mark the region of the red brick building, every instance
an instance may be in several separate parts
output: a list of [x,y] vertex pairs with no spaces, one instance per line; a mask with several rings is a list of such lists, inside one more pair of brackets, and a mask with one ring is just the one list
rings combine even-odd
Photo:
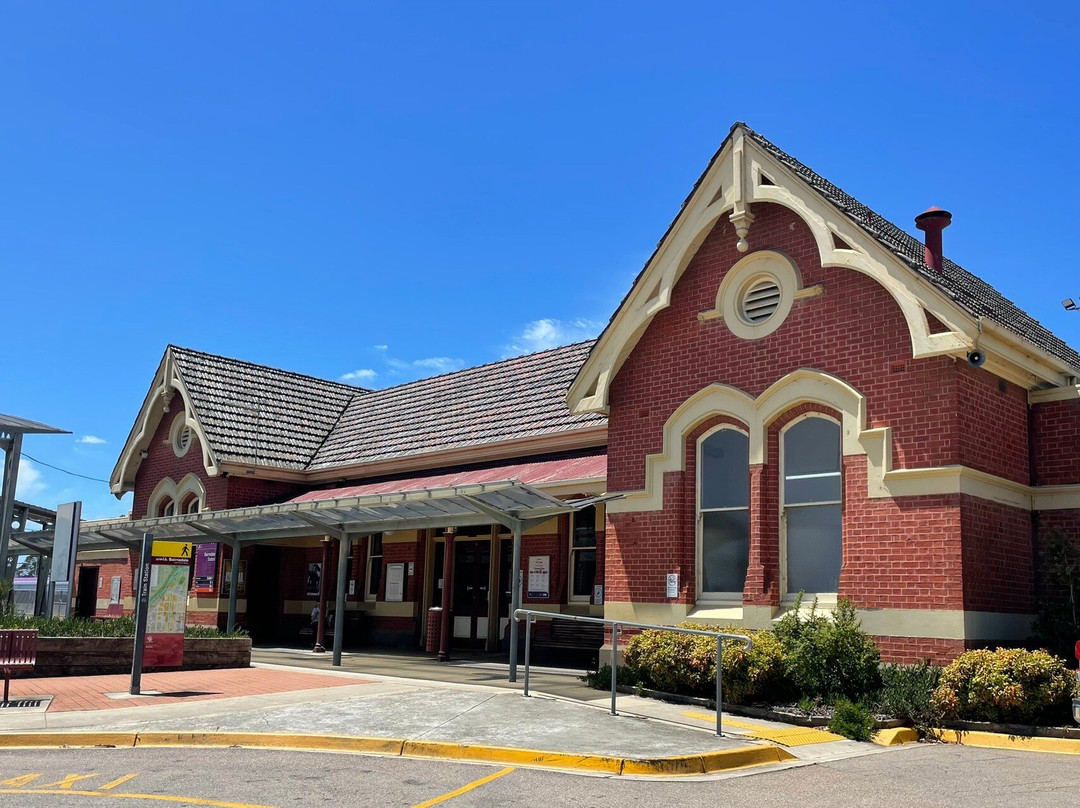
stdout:
[[[607,492],[622,498],[533,528],[525,534],[521,571],[546,569],[546,589],[524,605],[648,622],[694,621],[768,628],[804,593],[826,608],[842,597],[853,601],[887,658],[950,657],[973,645],[1026,639],[1040,595],[1039,546],[1052,530],[1080,539],[1080,355],[987,285],[940,254],[949,214],[932,208],[917,219],[926,244],[891,224],[740,123],[712,159],[600,339],[375,392],[175,347],[168,348],[112,477],[114,492],[134,491],[133,518],[175,519],[183,514],[514,479],[563,498]],[[366,639],[423,645],[426,610],[441,598],[443,536],[437,529],[370,535],[355,545],[348,563],[350,613],[364,614]],[[310,576],[322,574],[322,536],[244,549],[241,615],[258,639],[280,639],[305,625],[315,598]],[[495,525],[459,531],[455,559],[455,635],[461,643],[493,648],[505,639],[511,561],[507,534]],[[191,594],[191,619],[221,623],[228,548],[216,547],[212,574]],[[98,550],[102,577],[123,577],[123,602],[130,608],[130,558]]]

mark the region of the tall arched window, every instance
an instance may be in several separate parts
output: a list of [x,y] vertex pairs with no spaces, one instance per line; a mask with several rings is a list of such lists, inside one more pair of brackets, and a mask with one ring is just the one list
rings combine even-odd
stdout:
[[749,442],[746,435],[734,428],[721,428],[702,439],[699,444],[698,475],[698,499],[700,534],[698,564],[701,596],[731,596],[741,601],[749,558]]
[[841,432],[838,423],[823,417],[808,417],[794,423],[783,432],[783,479],[782,496],[783,516],[786,540],[787,593],[836,593],[838,589],[842,548],[842,520]]

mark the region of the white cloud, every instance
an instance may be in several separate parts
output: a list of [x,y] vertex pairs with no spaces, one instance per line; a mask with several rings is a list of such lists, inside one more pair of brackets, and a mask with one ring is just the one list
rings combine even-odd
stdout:
[[566,321],[550,318],[544,318],[528,323],[516,337],[504,349],[504,357],[510,357],[544,350],[592,338],[598,335],[602,328],[602,324],[593,320],[579,319]]
[[24,458],[20,458],[16,490],[16,499],[31,502],[44,494],[47,486],[40,472]]
[[377,377],[378,373],[372,369],[357,369],[357,370],[343,374],[340,378],[341,381],[350,382],[369,382]]
[[388,346],[384,344],[378,344],[373,346],[374,351],[375,350],[384,352],[388,350]]
[[431,357],[412,361],[412,366],[418,368],[434,370],[438,373],[445,373],[460,369],[464,366],[463,360],[447,357]]
[[98,445],[105,444],[106,440],[93,435],[84,435],[76,441],[79,444]]

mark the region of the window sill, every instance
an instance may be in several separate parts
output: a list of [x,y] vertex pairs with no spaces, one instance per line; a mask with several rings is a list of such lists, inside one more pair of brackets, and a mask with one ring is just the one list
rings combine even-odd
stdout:
[[735,604],[720,602],[703,602],[699,601],[695,606],[686,616],[687,621],[698,620],[739,621],[743,620],[743,608],[741,603]]

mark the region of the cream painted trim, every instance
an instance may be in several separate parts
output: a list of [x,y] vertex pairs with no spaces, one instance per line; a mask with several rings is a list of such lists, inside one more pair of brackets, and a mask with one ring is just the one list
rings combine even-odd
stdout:
[[[735,336],[748,340],[760,339],[778,330],[788,316],[793,305],[796,292],[802,288],[802,280],[798,268],[787,256],[775,251],[766,250],[753,252],[738,261],[728,270],[720,284],[715,298],[715,309],[721,311],[726,325]],[[780,291],[780,300],[776,311],[761,323],[755,324],[744,320],[740,311],[743,296],[752,283],[765,278],[775,281]]]
[[734,387],[714,384],[689,397],[664,423],[662,451],[645,457],[645,489],[621,493],[623,498],[607,503],[611,514],[662,510],[664,473],[685,470],[685,438],[698,424],[715,415],[727,415],[749,426],[751,465],[764,463],[767,425],[788,410],[803,403],[817,403],[842,413],[842,451],[844,456],[867,456],[867,496],[872,499],[961,493],[1026,510],[1050,510],[1080,507],[1080,485],[1033,487],[963,466],[893,469],[891,427],[866,429],[865,398],[846,382],[819,371],[800,369],[780,379],[755,399]]
[[1075,384],[1041,390],[1028,391],[1028,400],[1030,404],[1046,403],[1065,400],[1080,400],[1080,384]]
[[167,349],[120,456],[110,478],[110,490],[116,497],[134,489],[134,480],[142,460],[140,453],[146,449],[165,413],[172,411],[171,403],[175,392],[179,392],[188,424],[199,441],[205,470],[209,476],[218,476],[221,467],[208,441],[196,414],[181,374],[175,363],[171,347]]
[[[857,613],[865,632],[875,636],[965,640],[1022,640],[1029,636],[1034,615],[976,611],[911,609],[858,609]],[[717,625],[740,625],[749,621],[764,629],[767,625],[760,625],[762,617],[774,612],[772,626],[784,612],[775,613],[774,607],[752,607],[720,609],[703,606],[689,607],[680,603],[636,603],[618,602],[604,604],[604,619],[671,625],[688,621],[699,621]]]
[[95,561],[118,560],[127,562],[129,558],[128,554],[129,550],[119,548],[114,549],[92,550],[80,550],[77,554],[76,562],[81,563],[91,561]]
[[205,489],[200,479],[193,473],[187,473],[178,484],[170,477],[163,478],[154,489],[149,498],[146,517],[151,518],[156,516],[159,505],[167,496],[174,502],[174,515],[181,515],[181,501],[189,494],[195,494],[200,504],[200,510],[205,509],[206,505]]

